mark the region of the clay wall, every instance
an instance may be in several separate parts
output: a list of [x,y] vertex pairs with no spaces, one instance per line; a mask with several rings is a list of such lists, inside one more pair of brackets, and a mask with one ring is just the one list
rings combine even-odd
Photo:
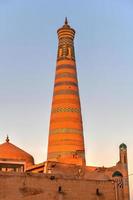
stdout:
[[42,174],[20,173],[0,173],[0,200],[55,200],[115,200],[115,190],[114,183],[111,181],[96,181],[92,180],[76,179],[64,178],[60,176],[55,175],[57,176]]

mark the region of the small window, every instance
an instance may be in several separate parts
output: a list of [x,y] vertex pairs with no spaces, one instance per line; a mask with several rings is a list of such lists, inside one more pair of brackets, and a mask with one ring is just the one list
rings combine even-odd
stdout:
[[59,57],[63,56],[62,55],[62,49],[60,47],[59,52]]

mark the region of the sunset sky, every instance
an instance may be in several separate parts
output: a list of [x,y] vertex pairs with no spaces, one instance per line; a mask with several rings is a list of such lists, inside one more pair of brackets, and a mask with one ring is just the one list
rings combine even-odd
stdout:
[[[76,31],[75,46],[78,75],[83,119],[84,125],[84,133],[85,139],[87,164],[97,166],[113,166],[119,159],[119,145],[124,142],[128,147],[129,169],[129,174],[133,174],[133,76],[133,0],[72,0],[60,0],[56,1],[48,0],[0,0],[0,142],[3,143],[8,133],[11,142],[20,147],[34,156],[36,163],[42,162],[46,159],[49,122],[52,96],[57,52],[57,29],[63,25],[66,15],[70,24]],[[130,187],[133,197],[133,176],[130,176]]]

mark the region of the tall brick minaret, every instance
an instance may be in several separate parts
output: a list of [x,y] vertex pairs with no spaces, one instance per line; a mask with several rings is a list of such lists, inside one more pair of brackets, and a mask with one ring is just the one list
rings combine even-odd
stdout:
[[63,27],[57,30],[58,36],[58,41],[59,39],[58,48],[57,61],[55,79],[53,97],[51,113],[49,132],[48,153],[47,161],[55,161],[63,163],[71,164],[84,165],[85,163],[85,156],[84,141],[83,132],[82,119],[80,101],[78,85],[75,57],[74,48],[74,42],[75,30],[69,26],[66,17]]

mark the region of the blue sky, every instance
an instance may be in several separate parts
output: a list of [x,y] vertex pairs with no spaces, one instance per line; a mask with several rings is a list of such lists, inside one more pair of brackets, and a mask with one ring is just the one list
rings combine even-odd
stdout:
[[[130,0],[82,0],[77,1],[65,0],[52,1],[40,0],[11,0],[0,0],[0,108],[1,112],[0,117],[0,142],[2,143],[8,133],[12,143],[21,147],[30,153],[35,157],[36,162],[40,162],[46,159],[48,131],[55,69],[57,46],[57,36],[56,31],[64,22],[65,15],[67,16],[70,23],[76,30],[75,46],[82,110],[84,125],[84,130],[86,149],[86,157],[88,165],[109,166],[113,165],[118,161],[119,149],[119,144],[125,142],[128,146],[129,168],[131,174],[133,171],[133,160],[132,162],[133,149],[132,145],[133,141],[133,59],[132,53],[133,51],[133,28],[132,24],[133,16],[133,2]],[[133,190],[133,175],[131,178],[131,190]]]

